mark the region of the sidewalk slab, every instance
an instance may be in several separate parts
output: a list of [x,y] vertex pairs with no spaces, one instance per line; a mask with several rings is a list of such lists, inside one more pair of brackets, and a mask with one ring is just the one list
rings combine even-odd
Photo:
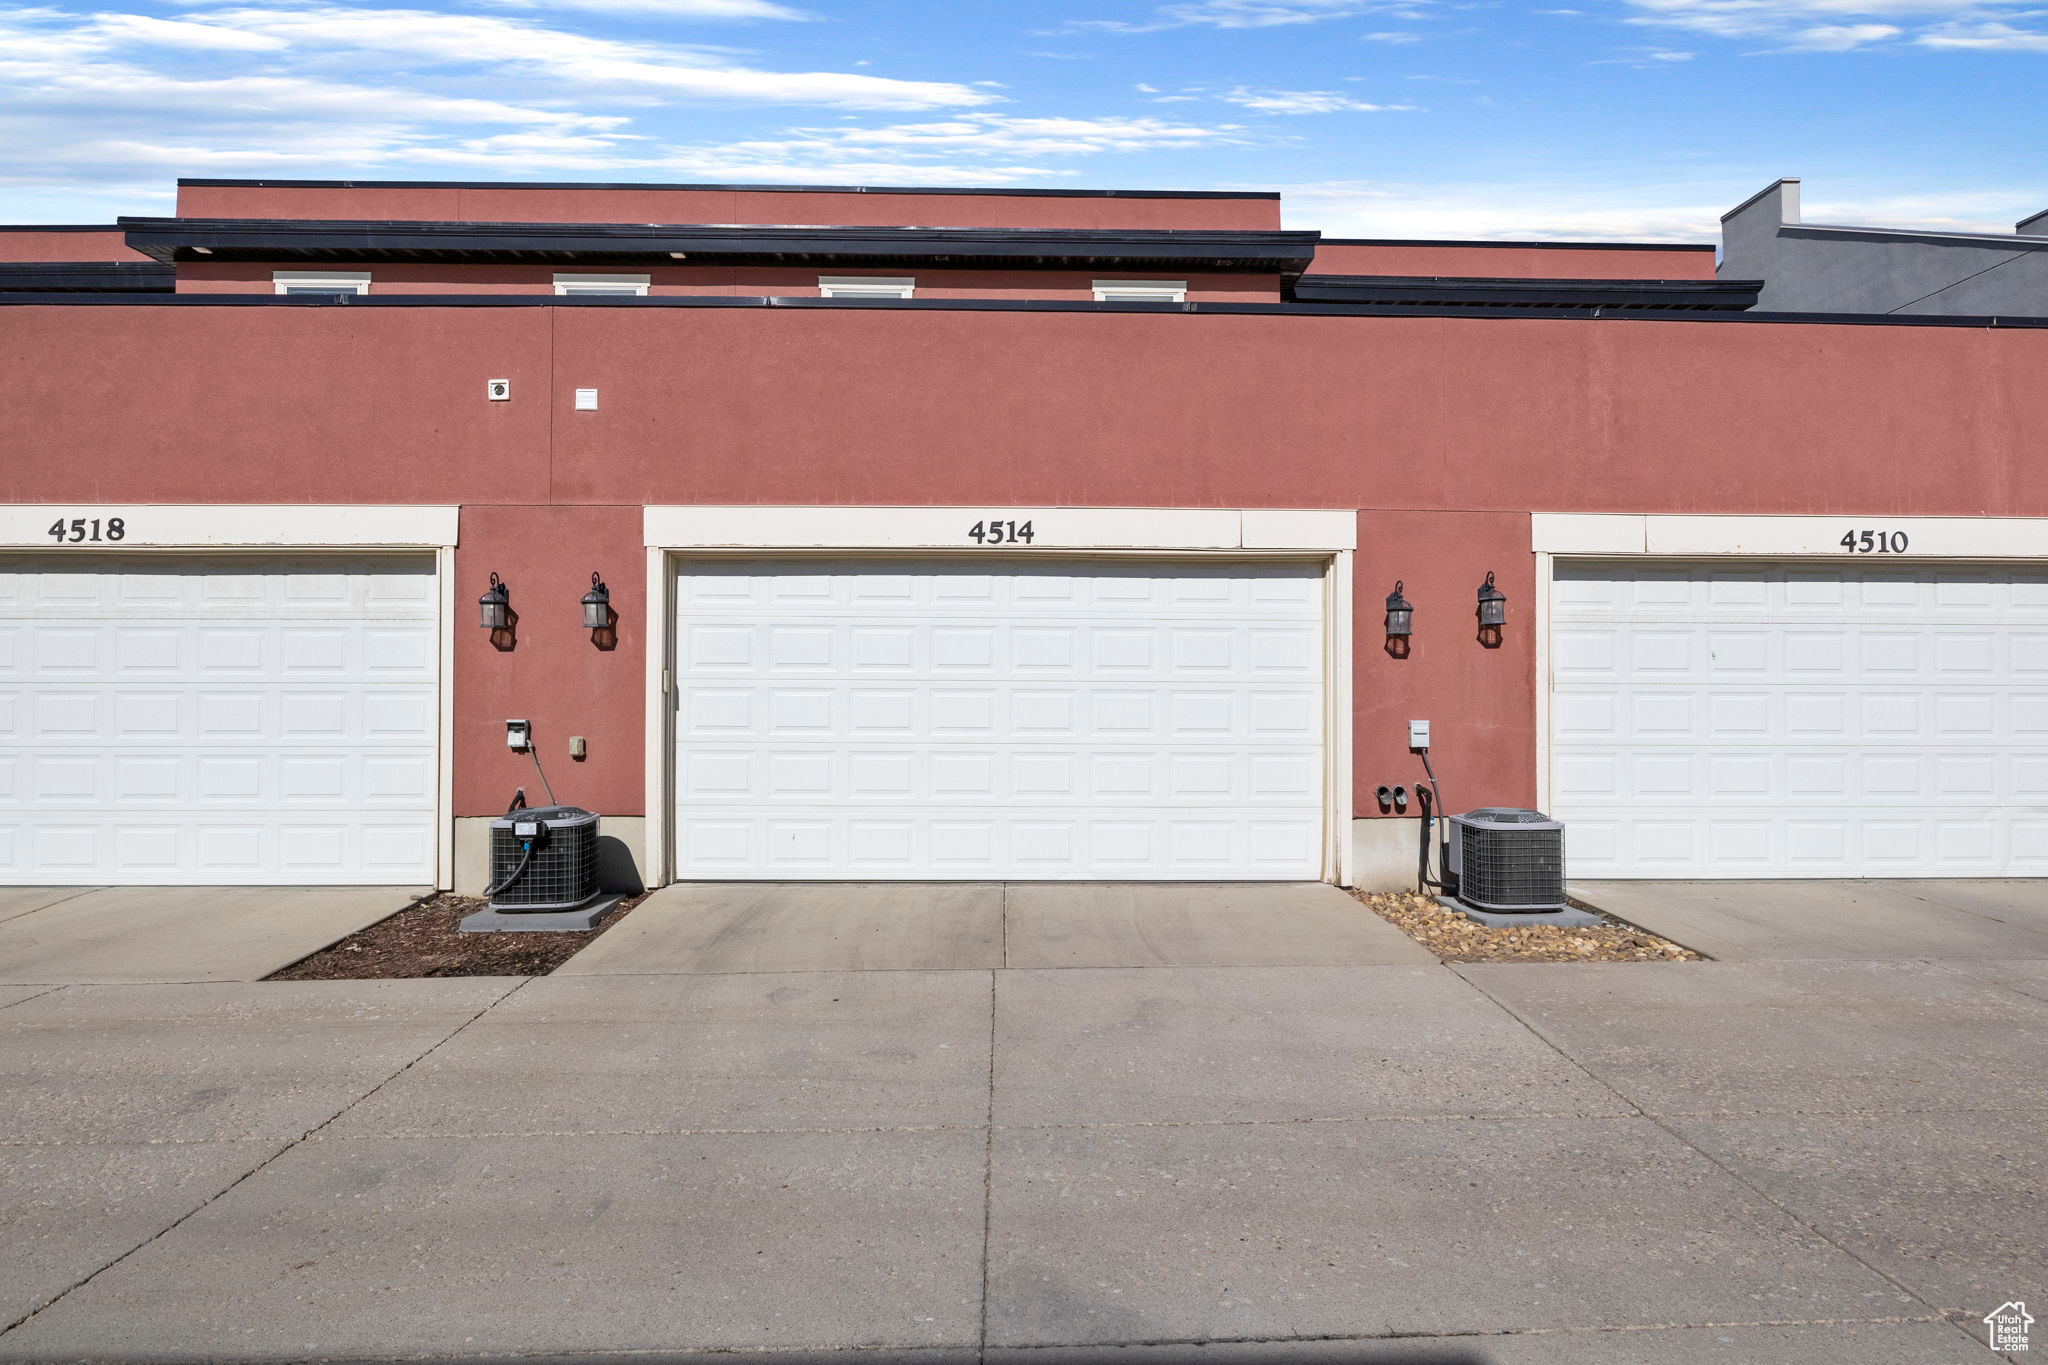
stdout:
[[1321,883],[1243,884],[1021,884],[1008,886],[1006,963],[1011,968],[1434,964],[1434,955],[1339,888]]
[[99,888],[83,887],[0,887],[0,923],[58,903],[91,893]]
[[887,1345],[968,1346],[978,1339],[985,1137],[972,1132],[333,1141],[303,1142],[150,1245],[0,1340],[9,1351],[40,1357],[314,1359],[326,1356],[525,1356],[536,1351],[739,1350]]
[[1103,1123],[1283,1121],[1425,1115],[1622,1114],[1628,1107],[1449,970],[1432,967],[1171,968],[1003,972],[996,984],[996,1123],[1016,1125]]
[[418,889],[386,887],[122,887],[90,891],[0,923],[0,983],[256,981],[405,907],[423,893]]
[[674,885],[655,892],[594,943],[557,969],[556,975],[901,970],[987,970],[1002,966],[1002,887],[998,884],[695,883]]
[[988,1323],[992,1346],[1497,1331],[1671,1323],[1790,1321],[1906,1315],[1925,1308],[1755,1195],[1649,1120],[1630,1118],[1000,1130],[994,1136]]
[[2039,1106],[2048,1088],[2048,1004],[1947,970],[1942,965],[1904,962],[1712,963],[1669,967],[1641,964],[1465,964],[1454,968],[1580,1064],[1643,1108],[1654,1113],[1847,1112],[2006,1109]]
[[538,978],[329,1128],[334,1136],[679,1131],[982,1125],[987,1113],[991,1000],[989,973],[886,973]]
[[1185,1365],[1192,1359],[1203,1365],[1644,1365],[1648,1362],[1681,1362],[1685,1365],[1960,1365],[1984,1365],[1983,1348],[1946,1322],[1805,1323],[1797,1326],[1668,1326],[1652,1323],[1633,1329],[1489,1335],[1440,1339],[1287,1340],[1224,1344],[1061,1347],[1001,1348],[989,1350],[983,1365]]
[[524,980],[517,977],[419,980],[78,986],[48,993],[0,1012],[0,1091],[10,1098],[0,1109],[0,1142],[184,1141],[297,1137],[327,1120],[437,1044]]
[[1574,897],[1720,961],[1993,959],[2048,958],[2048,881],[1849,880],[1597,881],[1570,884]]
[[1671,1120],[1672,1129],[1824,1235],[1983,1336],[1982,1317],[2012,1299],[2036,1305],[2048,1299],[2048,1096],[2035,1095],[2044,1107],[2024,1114],[1915,1114],[1857,1117],[1682,1118]]
[[[34,1311],[172,1225],[282,1150],[282,1140],[249,1142],[78,1144],[0,1147],[0,1327]],[[5,1358],[8,1341],[0,1338],[0,1358]]]

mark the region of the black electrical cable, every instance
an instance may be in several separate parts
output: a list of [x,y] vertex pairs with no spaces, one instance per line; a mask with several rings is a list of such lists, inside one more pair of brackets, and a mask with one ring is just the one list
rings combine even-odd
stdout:
[[1420,839],[1418,849],[1418,893],[1425,894],[1429,888],[1442,889],[1441,883],[1431,880],[1428,875],[1431,824],[1434,801],[1431,787],[1417,783],[1416,794],[1419,811]]
[[486,897],[494,896],[508,888],[524,874],[530,864],[533,851],[533,841],[526,841],[523,845],[522,857],[517,867],[502,881],[492,886],[484,893]]

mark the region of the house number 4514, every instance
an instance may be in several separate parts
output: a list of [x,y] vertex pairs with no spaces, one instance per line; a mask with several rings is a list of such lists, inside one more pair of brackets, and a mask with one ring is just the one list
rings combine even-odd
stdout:
[[1908,535],[1902,531],[1895,531],[1851,530],[1844,535],[1839,543],[1847,551],[1854,554],[1882,553],[1905,553],[1908,547]]

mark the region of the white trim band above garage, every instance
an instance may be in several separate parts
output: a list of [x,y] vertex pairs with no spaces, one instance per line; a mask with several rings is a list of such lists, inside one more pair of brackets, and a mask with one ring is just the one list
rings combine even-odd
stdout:
[[[1532,549],[1539,554],[1582,556],[1708,556],[1873,558],[2048,559],[2048,519],[1983,517],[1895,517],[1880,515],[1801,516],[1540,514],[1532,515]],[[1852,535],[1860,546],[1864,531],[1872,534],[1873,551],[1844,549],[1843,536]]]
[[1117,550],[1233,550],[1331,552],[1356,550],[1357,512],[1347,509],[1180,509],[1076,507],[1058,508],[998,507],[648,506],[644,514],[644,545],[662,549],[950,549],[970,551],[991,547],[972,538],[972,527],[992,521],[1031,527],[1032,539],[1023,543],[994,542],[996,547],[1023,552]]
[[[459,508],[452,506],[388,505],[150,505],[104,504],[81,500],[74,503],[0,506],[0,548],[58,550],[89,547],[99,550],[281,548],[339,549],[452,547],[458,543]],[[68,528],[75,522],[83,523],[78,539],[51,534],[59,522]],[[118,535],[113,534],[115,520],[121,522]]]

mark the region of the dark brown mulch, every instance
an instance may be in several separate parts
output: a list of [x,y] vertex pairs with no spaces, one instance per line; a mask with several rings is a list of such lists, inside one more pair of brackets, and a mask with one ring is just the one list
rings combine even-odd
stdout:
[[1541,925],[1501,928],[1486,927],[1417,893],[1354,893],[1363,903],[1447,962],[1623,962],[1704,960],[1700,954],[1629,924],[1604,915],[1605,925],[1576,927]]
[[589,932],[459,933],[458,921],[486,906],[485,899],[439,894],[419,902],[331,946],[272,974],[267,980],[347,980],[432,977],[497,976],[534,976],[547,974],[619,922],[645,895],[630,897]]

